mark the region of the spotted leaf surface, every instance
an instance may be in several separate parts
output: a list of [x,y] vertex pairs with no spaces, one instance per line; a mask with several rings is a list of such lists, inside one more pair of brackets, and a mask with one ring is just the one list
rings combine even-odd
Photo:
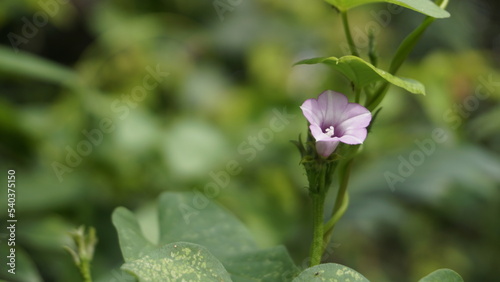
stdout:
[[352,269],[342,265],[338,264],[330,263],[322,264],[309,268],[304,271],[297,277],[292,282],[306,282],[317,281],[340,282],[370,282],[364,276]]
[[181,242],[166,245],[147,254],[139,259],[131,261],[123,265],[122,269],[137,277],[139,281],[194,281],[216,281],[220,282],[227,281],[232,281],[229,275],[220,261],[219,261],[205,248],[196,244]]

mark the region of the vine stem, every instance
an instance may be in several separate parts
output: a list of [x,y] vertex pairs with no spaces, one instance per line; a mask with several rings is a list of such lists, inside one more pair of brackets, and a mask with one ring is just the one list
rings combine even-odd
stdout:
[[311,247],[310,257],[311,257],[310,263],[310,267],[320,264],[324,248],[323,239],[324,226],[323,219],[325,196],[320,194],[315,194],[312,196],[313,206],[313,239]]
[[323,219],[324,211],[324,206],[326,194],[325,183],[326,170],[326,166],[322,163],[319,177],[318,190],[312,193],[311,194],[313,210],[313,238],[311,246],[310,255],[310,267],[320,264],[324,248],[323,234],[324,232],[324,223]]
[[335,225],[340,219],[344,214],[349,204],[349,196],[347,192],[346,192],[344,196],[344,199],[341,204],[340,207],[337,212],[333,213],[333,214],[329,221],[324,225],[325,241],[326,243],[327,239],[329,242],[329,236],[327,236],[328,232],[332,232]]
[[358,52],[352,36],[351,33],[347,15],[347,13],[346,11],[342,11],[341,13],[342,23],[343,21],[344,30],[348,43],[350,50],[352,55],[359,57],[359,53]]
[[344,165],[340,167],[341,170],[339,174],[340,178],[339,180],[340,184],[336,199],[332,213],[332,216],[329,220],[324,227],[323,242],[325,242],[324,246],[325,248],[331,238],[335,225],[345,212],[348,206],[349,198],[347,193],[347,189],[350,175],[353,161],[353,159],[349,159]]
[[90,272],[90,261],[89,261],[85,259],[81,261],[83,262],[82,263],[80,267],[81,274],[84,282],[92,282],[92,280]]

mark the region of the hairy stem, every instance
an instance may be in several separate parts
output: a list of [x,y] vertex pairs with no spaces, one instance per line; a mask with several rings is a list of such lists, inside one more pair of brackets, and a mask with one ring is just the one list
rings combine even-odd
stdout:
[[326,171],[326,167],[323,163],[320,170],[318,188],[318,190],[316,193],[311,193],[312,202],[313,210],[313,238],[311,246],[310,255],[310,267],[317,265],[321,263],[321,258],[323,254],[324,246],[323,241],[324,223],[323,221],[324,205],[326,193],[325,184]]
[[323,240],[323,235],[324,229],[323,218],[324,202],[325,198],[324,195],[316,194],[312,196],[313,204],[313,239],[311,247],[310,256],[310,267],[317,265],[321,263],[321,259],[323,252],[324,247]]
[[88,260],[82,260],[80,267],[80,271],[84,282],[92,282],[91,274],[90,269],[90,261]]

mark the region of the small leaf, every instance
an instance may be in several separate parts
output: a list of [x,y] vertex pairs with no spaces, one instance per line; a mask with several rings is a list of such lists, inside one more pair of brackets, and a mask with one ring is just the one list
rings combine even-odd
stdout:
[[333,5],[341,11],[346,11],[355,7],[368,4],[384,2],[401,6],[435,18],[446,18],[450,16],[450,15],[446,10],[442,9],[433,2],[428,0],[324,0]]
[[139,281],[215,281],[219,282],[224,281],[228,282],[232,280],[224,267],[206,248],[195,244],[182,242],[176,242],[162,247],[153,251],[138,259],[129,262],[123,265],[122,269],[136,276]]
[[342,265],[338,264],[331,263],[327,263],[314,266],[305,270],[297,277],[292,281],[295,282],[326,281],[337,282],[345,282],[349,281],[352,282],[356,281],[361,282],[370,282],[364,276],[352,269]]
[[332,57],[324,57],[308,59],[297,62],[296,65],[305,64],[317,64],[321,63],[326,64],[332,67],[343,74],[354,83],[357,87],[365,87],[372,83],[379,81],[385,81],[402,88],[412,93],[425,95],[425,87],[419,82],[411,79],[398,77],[391,74],[378,68],[358,57],[349,55],[340,58]]
[[460,275],[454,271],[450,269],[440,269],[433,272],[419,280],[419,282],[462,282],[464,281]]

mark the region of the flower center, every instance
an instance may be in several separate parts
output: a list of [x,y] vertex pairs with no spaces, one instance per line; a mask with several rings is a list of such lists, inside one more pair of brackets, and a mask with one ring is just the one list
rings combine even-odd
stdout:
[[330,127],[325,129],[325,134],[329,136],[330,137],[332,137],[334,134],[334,128],[335,127],[331,126]]

